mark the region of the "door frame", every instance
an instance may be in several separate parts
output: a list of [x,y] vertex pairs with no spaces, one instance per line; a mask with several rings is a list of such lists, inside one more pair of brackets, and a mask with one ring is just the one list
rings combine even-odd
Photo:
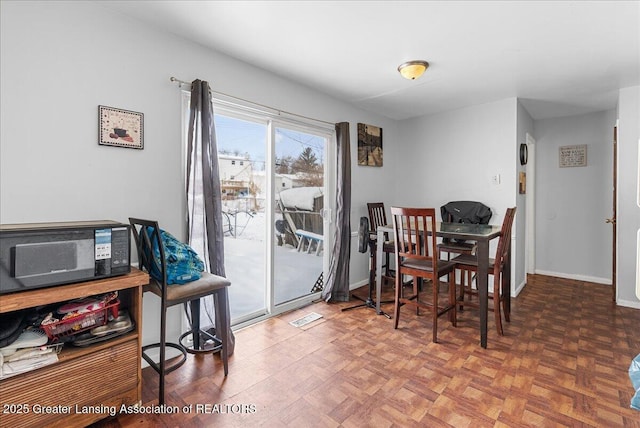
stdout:
[[535,224],[536,220],[535,213],[535,161],[536,157],[535,146],[536,140],[528,133],[526,133],[527,155],[527,162],[525,172],[527,179],[527,185],[525,201],[526,207],[526,220],[525,243],[526,252],[525,263],[525,283],[527,274],[534,274],[536,265],[535,250]]
[[612,223],[612,300],[615,304],[617,300],[617,164],[618,166],[617,150],[618,122],[616,119],[616,124],[613,129],[613,175],[612,180],[613,184],[612,189],[612,218],[606,221]]

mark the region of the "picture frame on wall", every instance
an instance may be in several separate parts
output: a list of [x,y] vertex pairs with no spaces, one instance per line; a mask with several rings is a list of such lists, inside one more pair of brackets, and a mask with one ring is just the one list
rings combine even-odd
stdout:
[[358,137],[358,165],[365,166],[382,167],[383,163],[383,149],[382,128],[376,126],[358,123],[357,127]]
[[559,164],[560,168],[571,167],[587,167],[587,145],[585,144],[583,145],[579,145],[563,146],[559,148]]
[[143,113],[117,108],[99,105],[99,144],[102,145],[138,149],[144,149],[144,117]]

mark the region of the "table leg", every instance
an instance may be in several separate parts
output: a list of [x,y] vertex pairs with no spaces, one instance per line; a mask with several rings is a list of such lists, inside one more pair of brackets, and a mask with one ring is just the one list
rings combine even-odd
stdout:
[[487,324],[488,302],[488,275],[489,253],[489,240],[479,240],[477,248],[478,271],[477,278],[477,282],[479,301],[480,329],[481,343],[482,348],[487,348]]
[[376,267],[376,313],[379,315],[384,314],[381,310],[382,274],[382,259],[384,252],[383,253],[384,236],[384,232],[377,230],[377,242],[376,261],[375,259]]

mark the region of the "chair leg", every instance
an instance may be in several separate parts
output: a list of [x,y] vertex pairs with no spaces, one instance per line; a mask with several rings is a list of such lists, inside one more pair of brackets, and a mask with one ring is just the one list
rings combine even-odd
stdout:
[[400,300],[402,289],[402,276],[397,270],[395,280],[395,295],[394,318],[394,329],[398,328],[399,319],[400,315]]
[[[501,305],[500,282],[501,282],[499,277],[494,277],[494,288],[493,292],[494,310],[495,321],[498,334],[500,335],[504,335],[501,319]],[[499,275],[500,277],[503,275]]]
[[507,307],[506,306],[506,299],[505,301],[504,297],[501,297],[502,308],[504,312],[505,320],[506,322],[510,322],[510,314]]
[[507,306],[506,299],[504,298],[505,294],[506,293],[510,293],[510,290],[506,288],[505,280],[504,279],[504,275],[501,274],[501,288],[502,286],[501,302],[503,306],[504,315],[507,322],[510,322],[510,312],[508,307]]
[[419,315],[419,309],[420,309],[419,305],[418,305],[420,301],[419,296],[420,291],[422,290],[424,286],[424,282],[422,278],[417,277],[413,277],[413,295],[417,296],[415,297],[416,302],[416,315]]
[[435,344],[437,341],[437,324],[439,308],[438,301],[439,283],[439,279],[437,276],[433,278],[432,283],[433,306],[432,310],[433,328],[433,335],[432,340]]
[[456,294],[455,271],[456,270],[452,270],[450,274],[448,275],[449,279],[449,304],[453,307],[450,311],[450,318],[453,326],[457,328],[457,313]]
[[[459,305],[460,310],[463,311],[464,307],[464,300],[466,284],[466,270],[462,268],[461,270],[460,268],[460,279],[461,281],[459,295],[458,297]],[[454,273],[455,275],[455,270]]]
[[387,251],[385,254],[385,275],[386,277],[390,277],[390,255]]
[[167,308],[163,298],[161,305],[160,342],[159,369],[159,405],[163,405],[165,402],[165,395],[166,355],[166,312]]
[[189,304],[191,315],[192,338],[193,344],[193,350],[200,350],[200,299],[196,299],[189,302]]

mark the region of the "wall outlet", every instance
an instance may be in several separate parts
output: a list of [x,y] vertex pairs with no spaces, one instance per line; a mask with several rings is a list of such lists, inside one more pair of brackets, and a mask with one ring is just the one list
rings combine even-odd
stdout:
[[500,174],[494,174],[496,175],[492,175],[491,180],[493,185],[499,185],[501,181],[501,179]]

